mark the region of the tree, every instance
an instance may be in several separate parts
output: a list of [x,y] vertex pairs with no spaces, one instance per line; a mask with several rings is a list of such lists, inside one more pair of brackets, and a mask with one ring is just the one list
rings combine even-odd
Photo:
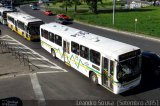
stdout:
[[65,12],[69,11],[67,10],[69,9],[67,8],[72,6],[72,2],[69,0],[65,0],[61,1],[63,2],[61,6],[59,7],[64,8],[65,6]]
[[86,0],[86,2],[89,6],[89,7],[93,13],[97,13],[97,4],[98,0]]
[[74,11],[77,12],[77,7],[79,0],[73,0],[73,1],[75,5]]

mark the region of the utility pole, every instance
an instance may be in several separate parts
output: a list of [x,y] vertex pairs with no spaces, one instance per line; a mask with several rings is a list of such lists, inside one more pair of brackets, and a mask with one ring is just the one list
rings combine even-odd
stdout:
[[13,9],[13,1],[11,0],[11,9]]
[[115,9],[116,5],[115,7],[116,3],[116,0],[113,0],[113,17],[112,22],[114,26],[115,22]]

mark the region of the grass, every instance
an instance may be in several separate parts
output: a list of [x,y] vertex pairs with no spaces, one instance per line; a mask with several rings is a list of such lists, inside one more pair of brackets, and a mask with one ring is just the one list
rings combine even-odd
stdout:
[[[90,12],[89,12],[88,8],[84,6],[85,4],[81,5],[83,6],[78,6],[78,11],[75,15],[74,10],[74,6],[69,8],[67,14],[72,17],[76,20],[87,23],[100,26],[113,28],[116,29],[126,31],[139,33],[156,37],[159,37],[160,39],[160,8],[158,7],[154,7],[152,6],[144,8],[137,10],[124,10],[120,9],[116,10],[115,19],[115,25],[112,24],[112,10],[110,9],[106,9],[106,8],[100,11],[99,12],[98,14],[94,14]],[[64,9],[59,8],[54,5],[53,11],[55,11],[59,13],[65,13],[64,10]],[[136,23],[136,29],[135,26],[135,17],[138,21]],[[99,11],[101,8],[103,7],[99,7]],[[107,4],[108,3],[104,4],[107,5]],[[60,5],[59,3],[58,5]]]

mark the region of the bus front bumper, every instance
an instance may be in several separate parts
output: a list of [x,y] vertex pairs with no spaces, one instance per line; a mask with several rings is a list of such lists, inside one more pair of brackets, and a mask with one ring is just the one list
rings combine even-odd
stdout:
[[118,85],[114,86],[114,90],[112,91],[116,94],[119,94],[129,90],[139,85],[141,80],[141,74],[139,77],[134,80],[131,81],[124,84],[116,84]]

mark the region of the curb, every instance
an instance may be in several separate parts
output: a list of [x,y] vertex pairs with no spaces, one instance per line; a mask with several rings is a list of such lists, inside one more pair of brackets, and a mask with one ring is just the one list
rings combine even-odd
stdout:
[[92,27],[102,29],[108,31],[114,32],[127,35],[128,36],[137,37],[149,40],[160,42],[160,38],[153,37],[146,35],[135,33],[131,32],[127,32],[119,30],[109,28],[105,27],[97,26],[98,25],[93,25],[85,23],[75,20],[74,22],[80,24]]
[[[93,25],[85,23],[75,20],[74,22],[80,24],[92,27],[102,29],[108,31],[114,32],[127,35],[128,36],[137,37],[142,38],[148,40],[157,41],[155,42],[160,42],[160,38],[152,37],[148,35],[145,35],[136,33],[123,31],[110,28],[98,26],[97,25]],[[24,12],[24,11],[19,8],[20,11]],[[42,6],[41,10],[44,11]]]

